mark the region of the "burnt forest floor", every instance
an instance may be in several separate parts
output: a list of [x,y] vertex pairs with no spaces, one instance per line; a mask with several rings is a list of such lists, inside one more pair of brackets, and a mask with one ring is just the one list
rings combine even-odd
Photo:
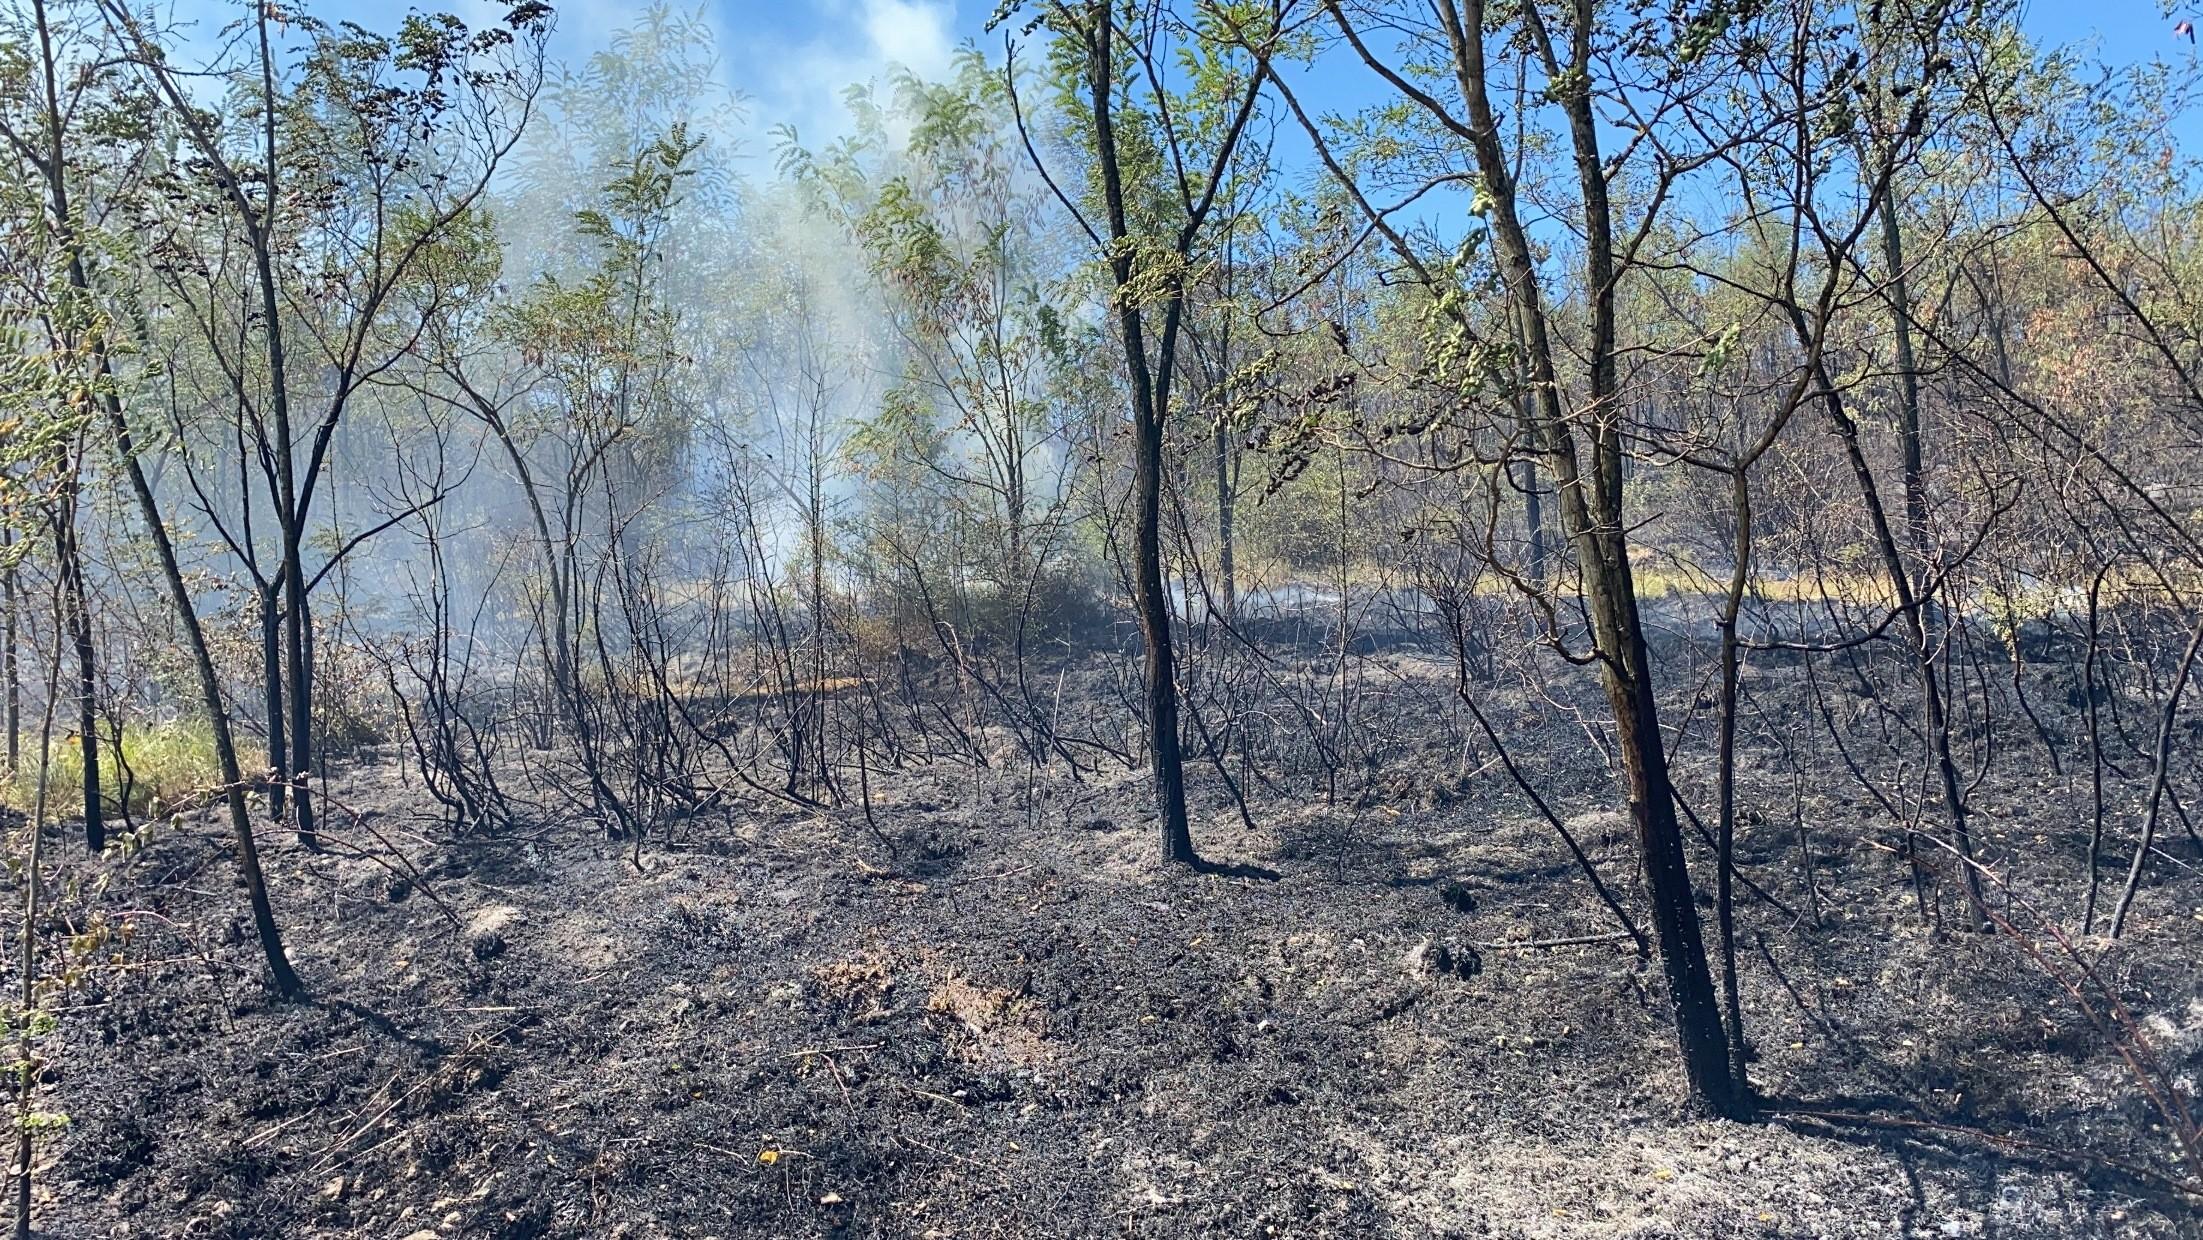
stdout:
[[[1197,842],[1237,875],[1161,872],[1136,771],[1077,781],[1016,766],[881,773],[872,784],[879,839],[857,811],[754,810],[688,822],[632,854],[583,822],[466,840],[422,822],[425,800],[393,762],[337,771],[335,796],[367,813],[317,853],[267,829],[269,878],[311,999],[279,1003],[266,990],[218,815],[161,828],[128,860],[85,861],[79,840],[57,829],[48,847],[73,923],[130,924],[58,1005],[39,1105],[69,1116],[37,1158],[39,1229],[49,1236],[415,1237],[666,1236],[2102,1237],[2199,1235],[2166,1134],[2105,1037],[2010,940],[1927,928],[1880,812],[1838,770],[1804,792],[1815,892],[1806,892],[1788,775],[1746,753],[1743,870],[1797,916],[1740,895],[1742,981],[1760,1088],[1785,1110],[1754,1124],[1687,1118],[1660,976],[1621,943],[1509,947],[1612,930],[1554,832],[1483,757],[1433,741],[1355,799],[1258,797],[1250,832],[1208,770],[1194,772]],[[2190,1084],[2203,1058],[2203,891],[2176,827],[2121,943],[2084,943],[2173,1073]],[[2022,890],[2064,909],[2074,896],[2072,783],[2032,772],[2040,751],[2004,762],[1979,789],[1977,830]],[[1522,704],[1498,719],[1625,900],[1641,901],[1616,785],[1581,728]]]

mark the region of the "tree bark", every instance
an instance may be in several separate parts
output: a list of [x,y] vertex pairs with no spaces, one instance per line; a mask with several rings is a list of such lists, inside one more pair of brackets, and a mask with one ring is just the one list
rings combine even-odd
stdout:
[[55,540],[67,635],[76,663],[78,734],[85,841],[88,851],[97,855],[105,846],[105,823],[97,713],[97,662],[87,598],[81,550],[77,537],[78,488],[74,477],[81,468],[79,446],[67,449],[72,458],[66,468],[72,480],[64,486],[55,523]]
[[1749,578],[1752,547],[1752,516],[1748,463],[1740,461],[1731,477],[1734,536],[1731,574],[1721,616],[1721,690],[1717,758],[1718,806],[1718,866],[1716,908],[1722,967],[1722,989],[1733,1075],[1740,1084],[1746,1082],[1750,1048],[1745,1037],[1738,976],[1734,920],[1735,738],[1739,699],[1739,624],[1742,601]]
[[1524,22],[1546,53],[1548,76],[1575,84],[1558,96],[1568,117],[1583,203],[1586,286],[1592,311],[1589,350],[1591,478],[1583,478],[1571,418],[1562,405],[1556,366],[1557,347],[1550,337],[1530,241],[1518,215],[1515,189],[1486,86],[1483,0],[1467,0],[1457,13],[1448,0],[1441,10],[1469,117],[1465,130],[1483,178],[1501,270],[1523,329],[1540,445],[1561,507],[1562,526],[1576,547],[1605,690],[1613,714],[1654,922],[1691,1098],[1714,1114],[1739,1115],[1749,1107],[1734,1075],[1691,886],[1631,568],[1623,516],[1622,461],[1616,354],[1615,276],[1611,212],[1589,97],[1592,16],[1588,2],[1576,2],[1567,69],[1555,60],[1536,8],[1523,9]]
[[265,784],[270,818],[280,823],[286,812],[288,782],[283,777],[289,766],[286,738],[289,730],[285,712],[285,698],[282,675],[282,632],[283,620],[279,581],[267,581],[257,591],[260,614],[261,665],[266,729],[267,778]]
[[1167,397],[1157,391],[1170,372],[1169,339],[1175,318],[1166,326],[1165,357],[1150,371],[1142,310],[1127,293],[1135,272],[1113,117],[1113,22],[1109,6],[1099,4],[1090,37],[1090,74],[1098,163],[1101,171],[1111,247],[1108,259],[1116,287],[1119,335],[1130,374],[1133,412],[1134,516],[1132,583],[1145,650],[1144,667],[1152,781],[1158,816],[1160,858],[1167,864],[1196,864],[1186,809],[1169,600],[1163,584],[1160,549],[1163,419]]

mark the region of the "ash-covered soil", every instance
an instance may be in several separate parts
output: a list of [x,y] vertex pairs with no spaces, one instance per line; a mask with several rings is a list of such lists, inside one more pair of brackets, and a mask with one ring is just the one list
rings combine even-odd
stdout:
[[[1741,896],[1743,990],[1760,1087],[1779,1109],[1753,1125],[1686,1118],[1659,972],[1613,940],[1544,948],[1511,943],[1604,935],[1612,929],[1555,835],[1488,762],[1436,747],[1400,758],[1360,803],[1258,804],[1248,831],[1218,784],[1198,785],[1197,837],[1208,856],[1276,875],[1161,873],[1134,772],[1078,782],[1017,767],[882,774],[873,784],[879,840],[856,807],[826,815],[755,809],[683,823],[640,855],[578,823],[500,839],[450,840],[415,820],[422,803],[395,766],[357,766],[336,787],[398,855],[357,824],[319,855],[269,833],[270,877],[310,1001],[270,999],[217,821],[162,830],[130,861],[89,863],[56,834],[56,874],[81,885],[73,910],[132,924],[123,965],[95,964],[64,1003],[39,1104],[70,1117],[38,1157],[39,1226],[51,1236],[1613,1237],[2166,1237],[2198,1234],[2196,1215],[2164,1181],[2181,1166],[2133,1076],[2087,1016],[2009,940],[1925,928],[1879,810],[1834,776],[1806,804],[1815,892],[1807,893],[1787,777],[1751,754],[1743,871],[1791,912]],[[2171,1069],[2190,1084],[2203,1057],[2203,891],[2190,864],[2158,864],[2124,942],[2087,945]],[[1505,713],[1541,781],[1627,900],[1638,899],[1615,785],[1581,730],[1526,708]],[[2019,761],[1983,783],[1977,830],[2013,864],[2013,888],[2061,903],[2074,895],[2067,788]]]

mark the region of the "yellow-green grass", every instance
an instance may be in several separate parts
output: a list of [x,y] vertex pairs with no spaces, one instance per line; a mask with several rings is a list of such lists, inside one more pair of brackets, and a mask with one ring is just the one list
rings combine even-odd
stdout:
[[[210,729],[201,721],[192,720],[124,726],[121,745],[133,782],[128,792],[130,812],[143,815],[196,796],[222,784]],[[53,816],[72,816],[81,812],[83,799],[83,763],[78,738],[72,734],[54,742],[48,773],[48,813]],[[39,772],[36,729],[25,727],[18,766],[8,785],[12,806],[26,810],[35,802]],[[123,795],[123,772],[116,761],[111,736],[102,735],[99,752],[103,799],[113,809]]]

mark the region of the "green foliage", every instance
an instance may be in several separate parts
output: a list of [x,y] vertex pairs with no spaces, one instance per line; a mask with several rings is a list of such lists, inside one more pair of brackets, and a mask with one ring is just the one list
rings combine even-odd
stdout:
[[706,144],[704,137],[691,135],[685,123],[677,123],[633,152],[617,176],[601,188],[603,206],[583,208],[574,215],[578,234],[602,247],[604,268],[610,275],[639,277],[643,268],[660,256],[656,247],[680,198],[677,191],[683,181],[695,175],[692,159]]
[[[1043,281],[1057,260],[1037,222],[1041,203],[1022,177],[1009,91],[975,49],[966,48],[948,79],[934,84],[898,73],[884,97],[867,88],[850,92],[853,134],[819,153],[784,141],[780,162],[814,209],[841,226],[866,261],[900,348],[876,414],[854,429],[848,444],[868,477],[925,496],[968,530],[971,559],[950,577],[975,576],[1010,591],[1055,534],[1062,495],[1048,472],[1062,450],[1050,389],[1064,331],[1051,300],[1061,292]],[[879,512],[923,510],[900,502],[878,505]]]
[[574,232],[590,244],[589,255],[577,276],[543,273],[530,291],[497,318],[494,329],[533,365],[544,368],[558,397],[556,416],[593,461],[617,440],[644,456],[645,469],[660,467],[673,457],[681,440],[679,387],[688,363],[679,338],[680,315],[663,297],[664,242],[682,204],[681,191],[706,140],[678,124],[632,151],[601,189],[597,201],[574,212]]
[[32,509],[51,500],[65,484],[74,443],[96,419],[98,399],[113,386],[99,373],[90,344],[107,327],[99,302],[68,288],[61,246],[55,245],[47,217],[25,190],[7,198],[8,214],[0,223],[20,263],[12,296],[0,296],[0,518],[20,530],[32,524]]

